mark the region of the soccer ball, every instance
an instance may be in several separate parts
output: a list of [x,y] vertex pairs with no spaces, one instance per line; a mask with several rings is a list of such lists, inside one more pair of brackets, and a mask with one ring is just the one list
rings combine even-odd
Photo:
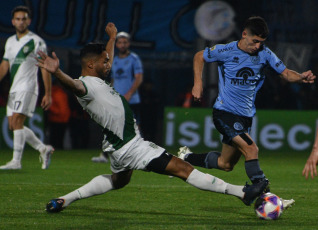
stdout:
[[283,204],[281,198],[276,195],[272,193],[264,193],[266,194],[262,194],[256,201],[254,207],[256,215],[261,219],[270,220],[274,220],[278,219],[281,215],[283,211]]

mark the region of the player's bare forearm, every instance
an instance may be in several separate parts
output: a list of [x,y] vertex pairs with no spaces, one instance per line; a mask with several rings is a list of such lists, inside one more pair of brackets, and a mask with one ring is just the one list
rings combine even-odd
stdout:
[[114,49],[116,38],[117,33],[117,29],[114,23],[109,22],[106,27],[105,30],[109,37],[109,39],[106,46],[106,52],[108,53],[109,57],[109,62],[111,66],[113,62],[114,53]]
[[197,52],[194,57],[193,62],[194,80],[194,85],[192,90],[192,94],[195,100],[200,100],[200,99],[202,96],[203,89],[202,88],[202,76],[204,65],[203,50],[198,52]]
[[9,68],[9,62],[5,60],[2,60],[1,64],[0,65],[0,81],[5,77],[8,72]]
[[82,96],[85,95],[86,91],[86,90],[82,82],[82,81],[71,78],[70,76],[65,73],[60,69],[58,69],[54,74],[62,84],[63,85],[70,90],[76,95],[78,96]]
[[41,72],[44,86],[45,90],[45,95],[51,96],[51,89],[52,85],[51,74],[46,70],[42,68],[41,67]]
[[310,155],[307,160],[307,161],[305,165],[302,173],[305,177],[307,180],[310,172],[310,174],[312,179],[315,177],[313,176],[317,176],[317,172],[318,156],[318,129],[317,127],[315,141]]
[[135,74],[135,80],[132,85],[132,86],[128,92],[127,93],[125,97],[128,101],[129,101],[131,97],[137,90],[140,86],[143,80],[143,74],[141,73],[137,74]]
[[316,77],[312,72],[311,70],[306,71],[306,72],[301,73],[295,72],[297,71],[291,70],[286,68],[281,74],[281,77],[287,81],[289,82],[304,83],[314,83],[314,81]]
[[41,106],[44,110],[48,110],[50,107],[52,103],[51,90],[52,81],[51,78],[51,74],[46,70],[42,68],[41,69],[42,77],[44,85],[45,91],[45,93],[43,97],[41,102]]

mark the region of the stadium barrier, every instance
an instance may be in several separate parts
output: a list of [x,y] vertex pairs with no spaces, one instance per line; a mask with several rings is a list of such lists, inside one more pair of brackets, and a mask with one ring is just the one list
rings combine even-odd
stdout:
[[[318,127],[318,111],[293,111],[271,110],[258,110],[253,122],[252,129],[250,134],[261,150],[284,151],[310,151],[314,140],[316,127]],[[168,149],[176,149],[182,146],[188,146],[194,151],[208,151],[212,149],[221,149],[221,141],[222,137],[215,128],[212,118],[212,109],[208,108],[192,108],[166,107],[164,114],[164,146]]]

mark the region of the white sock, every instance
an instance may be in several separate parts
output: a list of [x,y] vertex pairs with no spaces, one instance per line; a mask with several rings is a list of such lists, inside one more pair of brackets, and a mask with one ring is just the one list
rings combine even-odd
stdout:
[[243,190],[242,192],[243,186],[237,186],[229,184],[218,178],[209,174],[205,174],[195,169],[194,169],[189,176],[186,181],[188,183],[193,186],[202,190],[206,190],[215,192],[220,193],[233,195],[238,197],[243,198],[244,194]]
[[32,146],[31,147],[41,152],[42,151],[44,151],[45,147],[45,146],[41,141],[34,133],[32,130],[25,126],[24,127],[25,139],[28,144]]
[[13,160],[15,160],[21,162],[23,151],[25,143],[25,135],[23,129],[13,130]]
[[91,180],[90,182],[86,184],[72,192],[64,196],[60,197],[61,198],[65,200],[63,207],[66,207],[74,201],[81,199],[87,198],[93,196],[103,194],[113,189],[114,188],[112,182],[111,175],[99,175]]
[[233,185],[228,183],[227,182],[226,193],[226,194],[233,195],[240,198],[243,198],[245,194],[243,191],[244,186]]

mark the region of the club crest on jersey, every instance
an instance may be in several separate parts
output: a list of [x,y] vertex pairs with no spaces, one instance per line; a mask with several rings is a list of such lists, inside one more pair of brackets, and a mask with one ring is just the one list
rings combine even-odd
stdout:
[[239,57],[237,57],[235,56],[232,61],[232,62],[237,63],[239,63]]
[[23,53],[28,53],[29,50],[29,46],[24,46],[23,49]]
[[258,56],[250,56],[250,59],[253,64],[259,64],[260,62],[260,57]]
[[239,131],[243,129],[243,127],[241,123],[237,122],[235,122],[233,126],[235,130]]

